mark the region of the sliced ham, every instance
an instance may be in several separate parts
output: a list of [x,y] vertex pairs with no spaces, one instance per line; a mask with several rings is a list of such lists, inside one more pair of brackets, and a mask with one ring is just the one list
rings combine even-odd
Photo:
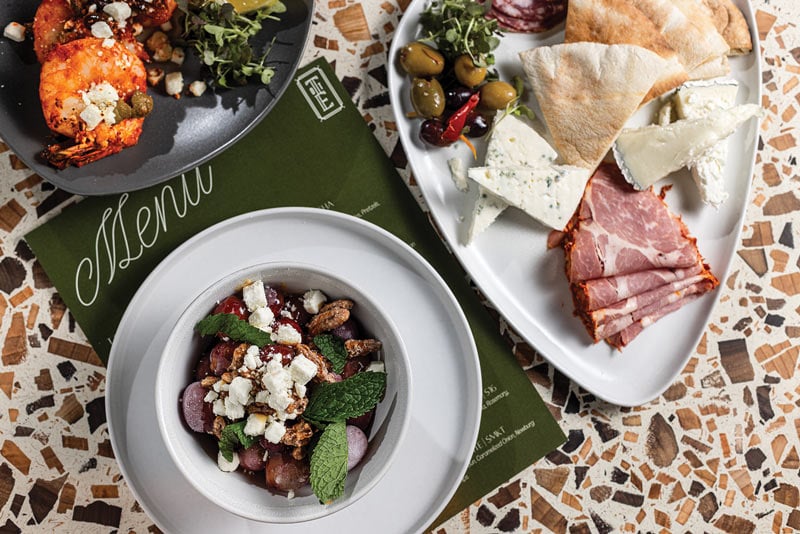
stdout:
[[682,269],[655,269],[633,273],[589,280],[575,284],[573,290],[577,308],[587,310],[598,310],[656,288],[663,285],[685,280],[698,274],[704,269],[699,263],[688,268]]
[[626,274],[653,269],[678,269],[692,267],[698,263],[699,257],[694,238],[690,238],[688,230],[679,218],[670,213],[663,200],[650,191],[636,191],[624,181],[618,167],[614,164],[606,163],[600,165],[587,186],[583,199],[574,218],[570,223],[564,244],[568,280],[573,283],[592,279]]
[[671,213],[661,197],[651,191],[636,191],[628,185],[615,164],[602,164],[589,181],[578,209],[566,229],[562,243],[566,258],[566,271],[572,292],[576,315],[580,317],[595,343],[603,339],[613,346],[620,349],[629,343],[646,327],[667,314],[717,287],[719,281],[710,271],[696,247],[696,242],[680,219]]

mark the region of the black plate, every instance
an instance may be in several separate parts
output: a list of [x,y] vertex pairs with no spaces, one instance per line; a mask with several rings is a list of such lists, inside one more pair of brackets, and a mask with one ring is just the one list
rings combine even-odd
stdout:
[[[54,138],[44,122],[38,95],[40,67],[33,52],[31,40],[19,43],[0,37],[0,136],[25,163],[42,177],[63,190],[82,195],[102,195],[136,190],[156,184],[186,172],[228,148],[263,119],[275,104],[292,79],[302,55],[312,18],[313,0],[286,0],[287,12],[280,15],[280,21],[263,21],[263,30],[253,40],[255,51],[264,51],[275,38],[267,61],[277,72],[268,86],[253,83],[229,90],[207,91],[200,97],[186,96],[176,99],[165,94],[162,87],[148,90],[154,99],[154,111],[145,121],[139,143],[116,154],[78,168],[56,170],[45,163],[37,154]],[[32,21],[38,2],[27,0],[0,0],[0,29],[12,21],[23,23]],[[193,55],[187,53],[187,60],[181,68],[186,84],[200,77],[200,64]]]

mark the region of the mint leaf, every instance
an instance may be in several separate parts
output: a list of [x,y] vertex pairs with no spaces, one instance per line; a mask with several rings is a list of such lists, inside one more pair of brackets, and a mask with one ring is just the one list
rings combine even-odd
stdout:
[[332,366],[332,370],[336,373],[341,373],[344,369],[347,359],[347,353],[343,339],[333,334],[321,334],[314,337],[313,341],[323,356],[331,362]]
[[340,382],[319,384],[310,395],[309,402],[302,417],[318,426],[324,426],[324,423],[334,423],[362,415],[377,405],[378,401],[382,398],[386,388],[386,373],[367,371],[355,375]]
[[236,423],[226,425],[222,431],[219,443],[219,450],[227,461],[232,461],[233,457],[233,453],[237,445],[241,445],[244,448],[248,448],[256,442],[259,436],[250,436],[244,433],[244,428],[247,421],[241,421]]
[[327,426],[321,435],[311,455],[310,462],[310,483],[315,494],[322,504],[328,504],[341,496],[344,491],[344,484],[347,473],[348,447],[345,422],[341,421]]
[[234,314],[223,313],[210,315],[198,322],[195,328],[201,335],[213,335],[219,332],[236,341],[242,341],[262,347],[273,342],[270,334],[251,325]]

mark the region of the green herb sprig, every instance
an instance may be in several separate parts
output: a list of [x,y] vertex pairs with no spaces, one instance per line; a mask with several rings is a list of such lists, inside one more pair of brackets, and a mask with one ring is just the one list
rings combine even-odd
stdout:
[[215,84],[226,88],[246,84],[250,78],[255,77],[265,85],[269,84],[274,74],[274,69],[265,65],[269,50],[259,57],[255,53],[249,40],[262,29],[261,21],[268,19],[279,20],[276,15],[286,11],[285,5],[279,0],[270,5],[246,15],[238,14],[231,4],[219,2],[215,0],[178,0],[178,7],[186,13],[183,36],[187,43],[193,47],[202,62],[209,70]]
[[472,0],[435,0],[421,13],[420,20],[424,35],[423,39],[434,43],[437,49],[449,60],[453,60],[459,55],[468,54],[476,66],[487,67],[495,64],[493,52],[499,44],[502,33],[495,19],[485,17],[492,2],[482,4]]
[[245,342],[262,347],[273,342],[270,334],[251,325],[234,314],[221,313],[207,316],[196,324],[195,328],[198,333],[202,335],[213,335],[221,332],[232,340]]
[[247,421],[240,421],[240,422],[229,424],[222,430],[220,439],[218,443],[220,453],[229,462],[233,460],[233,452],[239,445],[243,448],[247,448],[253,445],[259,439],[258,436],[250,436],[244,433],[244,428]]
[[341,373],[344,369],[347,359],[347,352],[343,339],[333,334],[320,334],[313,338],[314,343],[320,351],[323,356],[331,362],[332,370],[336,373]]

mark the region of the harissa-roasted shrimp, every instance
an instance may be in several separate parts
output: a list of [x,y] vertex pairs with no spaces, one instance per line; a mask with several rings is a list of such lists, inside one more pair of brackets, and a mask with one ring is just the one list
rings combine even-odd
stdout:
[[138,104],[131,105],[132,98],[142,97],[146,99],[146,70],[141,60],[116,40],[88,37],[55,46],[42,66],[40,81],[40,100],[47,125],[51,130],[74,139],[75,143],[69,146],[50,145],[41,154],[50,163],[60,169],[70,165],[80,166],[117,152],[136,143],[142,130],[143,116],[148,110],[136,109]]

